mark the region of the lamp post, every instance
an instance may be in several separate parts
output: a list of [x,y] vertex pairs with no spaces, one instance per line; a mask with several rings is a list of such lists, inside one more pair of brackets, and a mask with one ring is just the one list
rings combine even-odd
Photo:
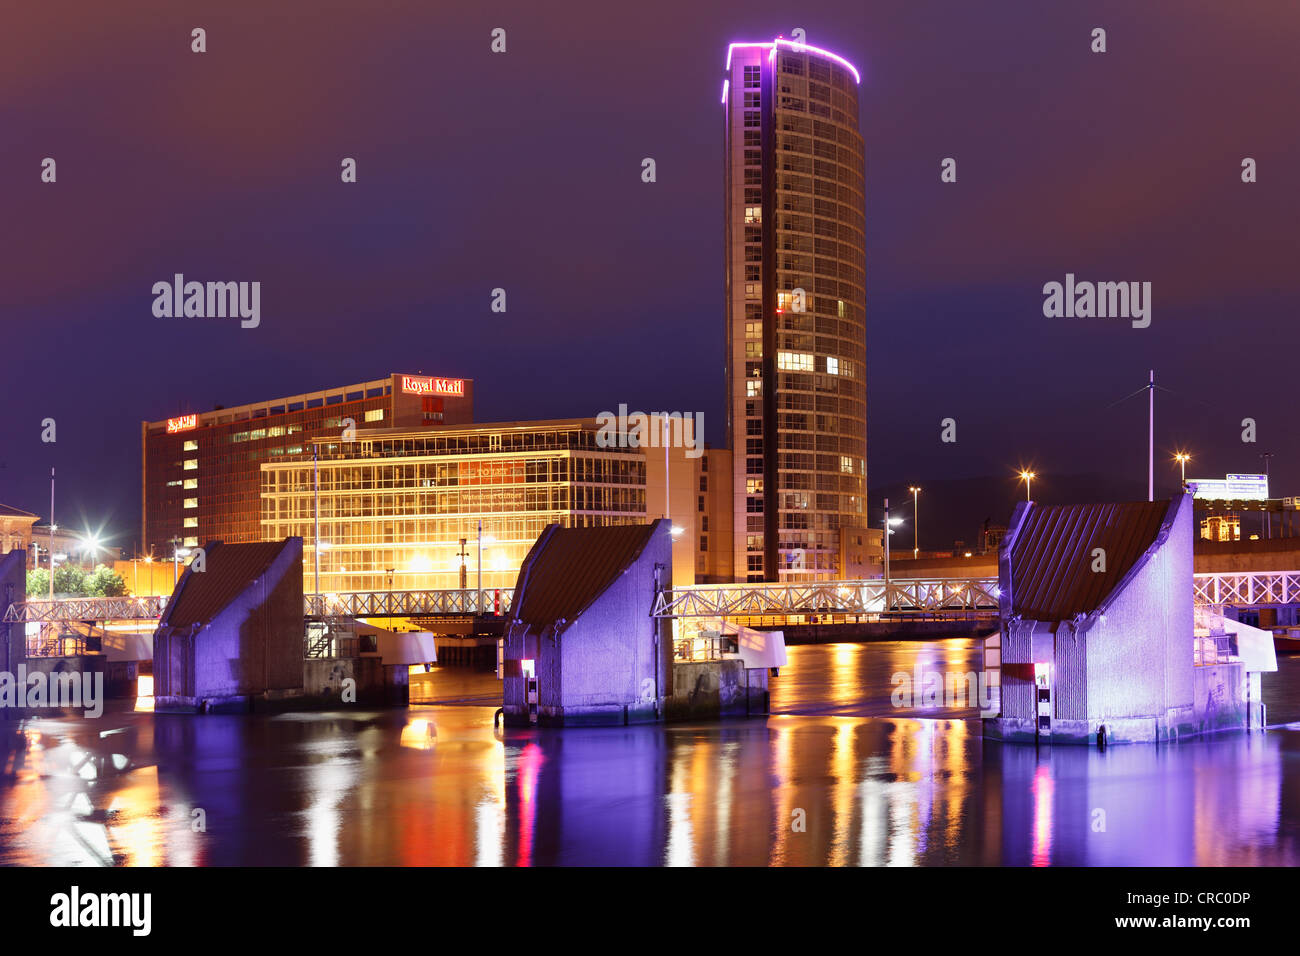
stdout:
[[1020,478],[1026,482],[1026,500],[1028,503],[1031,499],[1031,482],[1036,477],[1036,473],[1031,471],[1022,470],[1020,473]]
[[886,497],[883,502],[884,510],[884,580],[886,609],[888,605],[888,595],[890,560],[890,543],[889,539],[890,533],[889,501]]
[[919,486],[912,486],[908,489],[912,493],[914,506],[913,518],[914,522],[914,560],[919,559],[919,505],[918,496],[921,489]]
[[892,532],[891,527],[901,523],[902,519],[889,517],[889,500],[884,498],[884,609],[889,610],[890,551],[890,543],[889,539]]
[[314,581],[314,590],[317,602],[319,602],[320,594],[320,559],[321,555],[319,509],[319,479],[318,446],[317,442],[313,440],[313,478],[314,512],[313,559]]
[[475,601],[476,613],[482,613],[482,546],[483,542],[482,525],[482,520],[480,515],[477,522],[477,589]]
[[[1268,509],[1267,501],[1266,499],[1264,512],[1266,527],[1266,539],[1271,539],[1271,514]],[[1259,456],[1263,459],[1265,467],[1266,485],[1268,484],[1269,468],[1269,460],[1273,457],[1273,453],[1263,453]]]
[[54,599],[54,536],[56,528],[54,521],[54,486],[55,470],[52,466],[50,480],[50,497],[51,501],[50,512],[50,543],[49,547],[50,579],[49,598],[52,604]]
[[1181,472],[1180,476],[1182,485],[1185,489],[1186,485],[1185,470],[1186,462],[1190,460],[1190,455],[1182,452],[1175,453],[1175,461],[1179,463]]

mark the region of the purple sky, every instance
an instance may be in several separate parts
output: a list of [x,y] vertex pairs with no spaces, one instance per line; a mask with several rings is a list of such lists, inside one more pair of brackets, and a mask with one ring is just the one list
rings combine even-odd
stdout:
[[[410,371],[473,377],[480,421],[590,415],[624,402],[634,409],[704,411],[710,440],[723,439],[720,72],[727,42],[805,29],[809,42],[838,52],[859,66],[867,153],[869,484],[1007,473],[1022,460],[1035,464],[1044,501],[1054,474],[1107,471],[1145,495],[1145,416],[1141,398],[1107,409],[1158,371],[1157,443],[1162,480],[1176,475],[1166,457],[1179,445],[1197,456],[1188,476],[1257,470],[1259,452],[1272,451],[1276,493],[1300,493],[1291,434],[1300,278],[1295,267],[1299,213],[1300,7],[1276,2],[875,2],[579,4],[476,4],[466,13],[429,3],[53,2],[16,7],[0,35],[0,314],[3,318],[0,502],[46,514],[49,466],[59,467],[60,524],[106,526],[129,549],[139,527],[139,421]],[[1139,331],[1118,320],[1043,318],[1041,286],[1069,272],[1082,279],[1152,281],[1153,324]],[[180,271],[191,279],[261,281],[262,326],[244,331],[235,320],[154,319],[150,287]],[[359,183],[338,181],[343,156],[358,159]],[[939,420],[957,418],[958,443],[940,444]],[[1090,53],[1090,31],[1107,28],[1109,53]],[[38,181],[43,157],[57,159],[58,184]],[[190,53],[192,27],[207,28],[208,53]],[[941,184],[938,164],[955,156],[959,182]],[[1244,156],[1259,161],[1259,183],[1239,181]],[[492,27],[507,29],[508,53],[489,52]],[[1242,444],[1240,420],[1257,419],[1259,444]],[[489,312],[492,288],[507,289],[509,312]],[[640,182],[640,160],[655,157],[659,182]],[[45,417],[57,420],[57,445],[39,441]]]

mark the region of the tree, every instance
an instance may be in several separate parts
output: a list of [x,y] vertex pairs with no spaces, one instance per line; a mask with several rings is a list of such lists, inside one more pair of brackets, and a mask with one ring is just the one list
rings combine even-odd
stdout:
[[124,579],[113,570],[103,565],[97,565],[93,573],[85,578],[84,593],[89,596],[102,597],[113,597],[125,595],[127,590]]
[[[126,595],[128,589],[122,576],[106,566],[98,565],[90,575],[73,563],[55,567],[54,581],[56,594],[98,597],[113,597]],[[47,597],[49,593],[49,572],[45,569],[35,569],[27,571],[26,592],[29,597],[36,598]]]
[[72,564],[64,564],[55,568],[54,577],[54,589],[56,594],[82,595],[86,594],[86,573],[79,567]]
[[42,568],[28,570],[26,574],[26,593],[28,597],[37,598],[48,597],[49,591],[49,575],[47,570]]

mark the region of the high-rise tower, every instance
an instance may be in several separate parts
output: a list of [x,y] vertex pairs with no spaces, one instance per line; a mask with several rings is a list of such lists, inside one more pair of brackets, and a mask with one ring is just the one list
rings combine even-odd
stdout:
[[724,77],[726,374],[729,440],[733,451],[734,563],[736,580],[767,581],[867,577],[873,573],[869,555],[876,537],[867,530],[866,473],[864,155],[858,120],[858,72],[846,59],[816,47],[780,39],[767,42],[730,44]]

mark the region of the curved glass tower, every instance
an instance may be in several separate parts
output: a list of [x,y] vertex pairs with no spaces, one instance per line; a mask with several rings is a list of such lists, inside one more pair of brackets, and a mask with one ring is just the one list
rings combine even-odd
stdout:
[[779,39],[760,43],[736,43],[729,46],[723,86],[725,169],[725,316],[728,433],[733,453],[734,558],[737,581],[791,581],[872,576],[866,516],[866,448],[864,154],[858,119],[858,72],[848,61],[823,49]]

